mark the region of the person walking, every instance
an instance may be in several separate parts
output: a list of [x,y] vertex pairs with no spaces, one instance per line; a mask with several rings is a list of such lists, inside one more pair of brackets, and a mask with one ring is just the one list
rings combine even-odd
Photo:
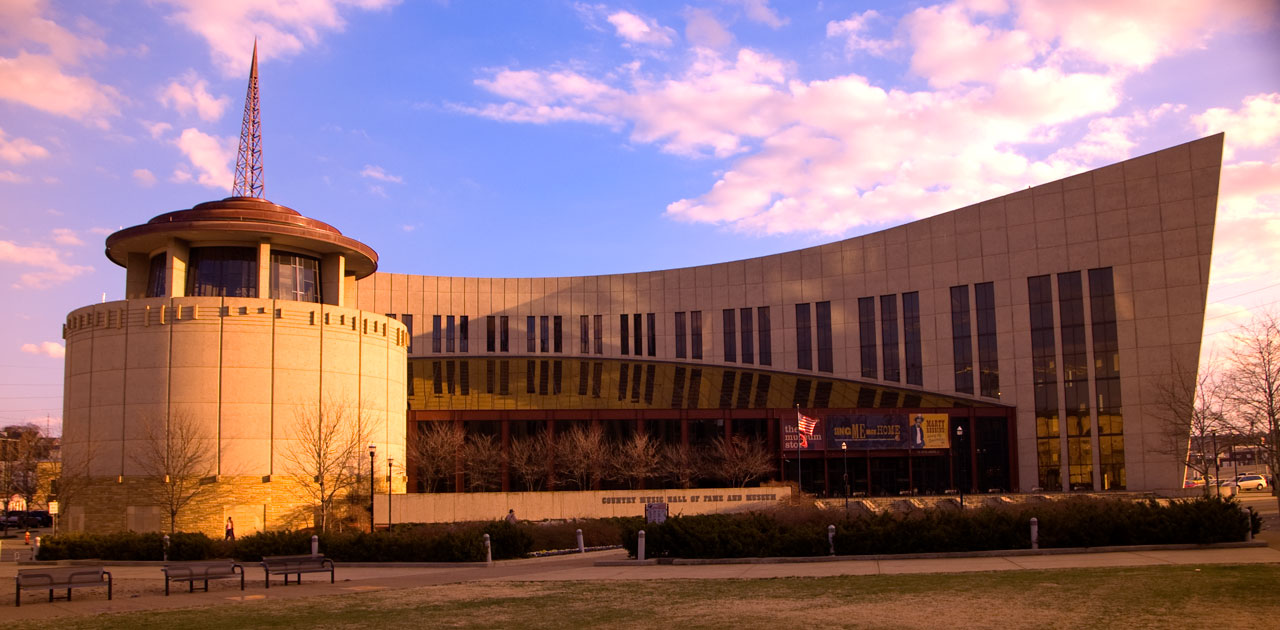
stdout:
[[231,541],[235,541],[234,525],[231,517],[228,517],[225,527],[225,535],[224,540]]
[[505,519],[507,523],[516,524],[517,518],[515,514],[513,509],[509,509],[508,514]]

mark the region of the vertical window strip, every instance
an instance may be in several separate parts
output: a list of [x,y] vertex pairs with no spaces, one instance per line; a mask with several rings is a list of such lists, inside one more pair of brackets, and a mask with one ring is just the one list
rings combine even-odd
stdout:
[[486,316],[486,351],[492,353],[496,351],[496,316]]
[[1088,273],[1094,365],[1094,385],[1098,423],[1100,471],[1103,490],[1125,490],[1127,483],[1126,476],[1119,357],[1113,275],[1112,268],[1090,269]]
[[647,355],[651,357],[656,357],[656,313],[647,313]]
[[829,301],[816,303],[817,346],[818,354],[818,371],[829,373],[833,372],[833,342],[831,312],[831,305]]
[[432,353],[439,353],[442,351],[441,344],[441,336],[442,332],[440,315],[433,315],[432,320]]
[[1000,395],[996,321],[995,314],[994,283],[988,282],[975,285],[978,351],[979,381],[980,395],[997,399]]
[[526,317],[526,351],[528,354],[532,354],[536,352],[536,320],[535,316],[530,315]]
[[445,351],[449,353],[455,352],[455,316],[449,314],[446,318]]
[[469,316],[465,315],[460,316],[459,329],[459,351],[464,353],[469,352]]
[[687,358],[687,347],[686,312],[675,312],[674,317],[675,341],[675,357],[681,359]]
[[643,353],[642,339],[643,341],[642,320],[642,315],[637,313],[638,314],[633,314],[633,325],[634,349],[633,354],[640,357]]
[[735,315],[734,309],[723,309],[722,314],[722,323],[724,359],[725,362],[737,362],[736,344]]
[[955,392],[973,394],[973,384],[972,336],[969,309],[969,285],[951,286],[951,309]]
[[1070,489],[1093,489],[1092,451],[1092,425],[1089,408],[1087,351],[1085,337],[1082,278],[1079,271],[1058,274],[1058,293],[1064,400],[1064,419],[1067,435],[1067,459]]
[[1060,433],[1056,367],[1056,348],[1052,292],[1050,275],[1028,277],[1028,289],[1032,359],[1032,375],[1036,421],[1036,435],[1038,478],[1038,487],[1049,490],[1062,490]]
[[749,307],[739,309],[740,321],[741,353],[741,357],[742,363],[747,364],[754,363],[753,334],[753,309]]
[[413,352],[413,341],[414,337],[413,314],[401,314],[401,320],[405,325],[408,341],[407,350],[408,354]]
[[858,299],[859,319],[859,331],[861,374],[862,378],[878,378],[877,353],[875,329],[876,322],[875,315],[875,299],[871,297],[862,297]]
[[563,344],[562,339],[563,329],[562,316],[556,315],[558,316],[553,316],[552,326],[553,334],[553,352],[558,353],[563,353]]
[[594,353],[598,355],[603,355],[603,324],[602,322],[603,316],[598,314],[593,317],[594,351]]
[[588,315],[580,315],[580,354],[587,355],[590,351],[590,338],[589,323],[590,319]]
[[807,303],[795,304],[796,318],[796,337],[797,359],[797,369],[806,370],[812,370],[812,343],[811,320],[811,305]]
[[768,306],[757,307],[758,330],[759,328],[759,363],[763,366],[771,366],[771,339],[770,312]]
[[897,295],[884,295],[880,297],[881,307],[881,349],[883,361],[883,380],[892,381],[901,381],[898,335]]
[[690,318],[691,344],[691,359],[701,360],[703,356],[702,321],[702,315],[701,311],[690,311]]
[[540,327],[539,325],[540,338],[539,351],[542,353],[546,353],[550,351],[550,331],[549,316],[541,315],[539,321]]
[[921,330],[918,292],[910,292],[902,294],[904,323],[904,345],[906,365],[906,384],[922,386],[922,353]]
[[628,315],[624,314],[620,314],[620,354],[625,356],[629,354],[629,340],[630,342]]

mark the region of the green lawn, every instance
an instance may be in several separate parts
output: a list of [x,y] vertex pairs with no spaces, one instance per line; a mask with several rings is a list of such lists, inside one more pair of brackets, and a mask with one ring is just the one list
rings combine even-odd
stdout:
[[286,601],[254,602],[169,612],[117,614],[7,627],[108,628],[135,630],[161,627],[191,629],[276,628],[663,628],[731,628],[735,630],[788,627],[943,628],[1171,628],[1274,627],[1280,617],[1280,597],[1273,588],[1280,580],[1280,565],[1210,566],[1194,567],[1154,567],[1136,568],[749,580],[688,580],[600,582],[474,583],[318,597]]

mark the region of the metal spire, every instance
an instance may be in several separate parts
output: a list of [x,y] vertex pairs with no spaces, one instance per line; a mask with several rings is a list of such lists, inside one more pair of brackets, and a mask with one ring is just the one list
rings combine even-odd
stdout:
[[260,108],[257,65],[257,42],[255,38],[250,74],[245,101],[245,106],[237,158],[235,179],[232,195],[238,197],[264,198],[264,187]]

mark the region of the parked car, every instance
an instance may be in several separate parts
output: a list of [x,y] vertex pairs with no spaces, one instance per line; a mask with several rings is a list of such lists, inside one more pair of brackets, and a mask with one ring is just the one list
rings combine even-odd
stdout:
[[[1193,478],[1185,481],[1184,488],[1200,488],[1205,486],[1206,482],[1204,478]],[[1213,479],[1211,476],[1210,481],[1212,485]]]
[[46,510],[33,510],[28,512],[28,520],[31,522],[32,526],[39,527],[51,527],[53,522],[53,516]]
[[1262,490],[1269,487],[1266,477],[1260,474],[1242,474],[1232,481],[1224,485],[1236,486],[1242,490]]

